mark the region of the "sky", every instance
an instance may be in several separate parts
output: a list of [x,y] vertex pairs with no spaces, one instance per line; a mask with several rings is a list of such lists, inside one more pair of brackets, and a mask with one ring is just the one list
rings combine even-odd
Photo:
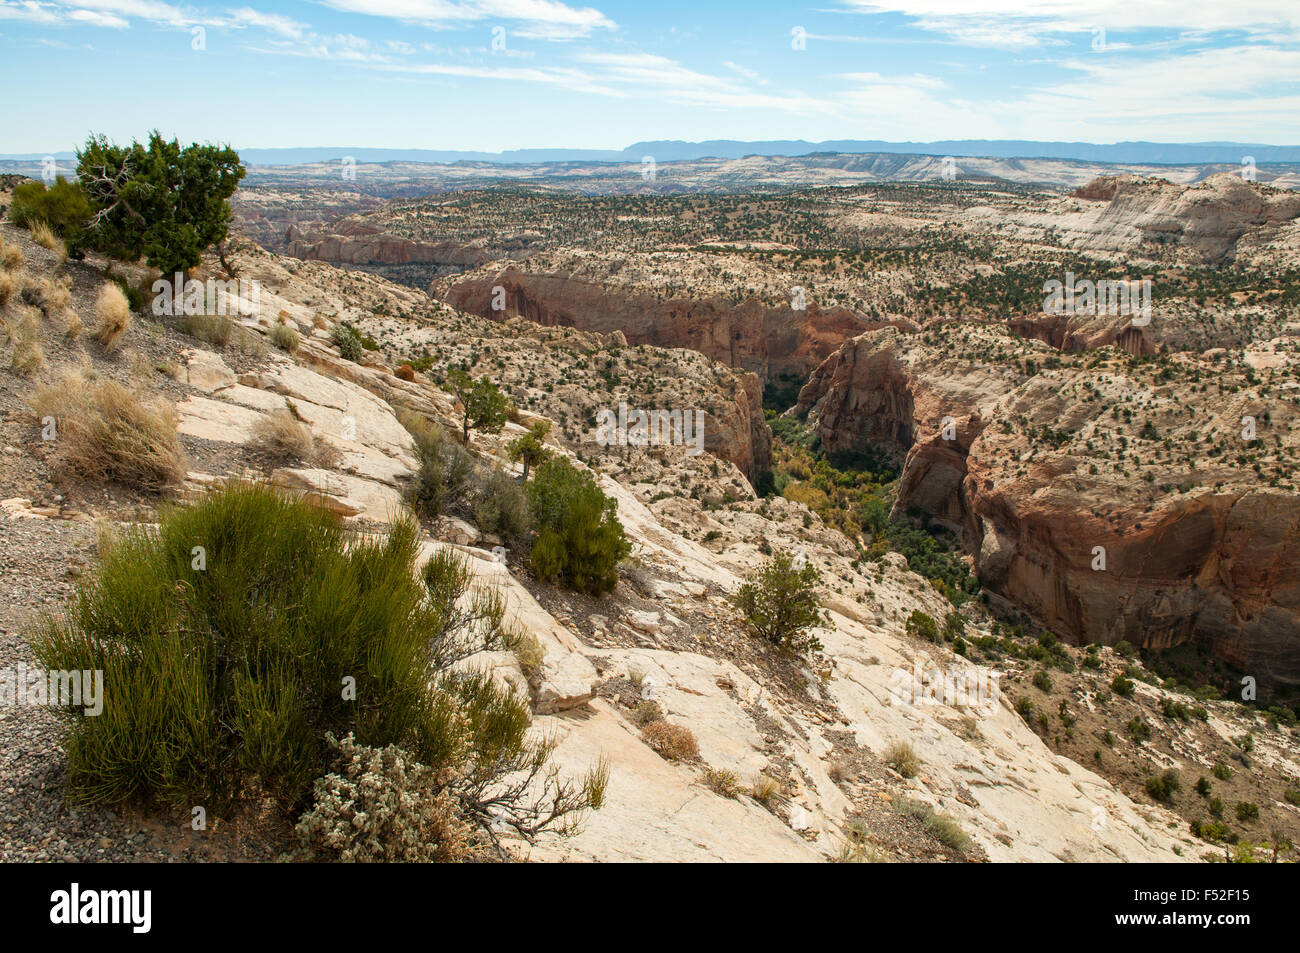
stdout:
[[620,149],[646,139],[869,139],[926,141],[944,139],[1300,143],[1300,0],[815,0],[811,4],[757,0],[305,0],[175,3],[158,0],[0,0],[0,83],[5,89],[0,154],[73,151],[92,131],[126,142],[156,128],[169,137],[249,148],[338,146],[499,151],[520,148]]

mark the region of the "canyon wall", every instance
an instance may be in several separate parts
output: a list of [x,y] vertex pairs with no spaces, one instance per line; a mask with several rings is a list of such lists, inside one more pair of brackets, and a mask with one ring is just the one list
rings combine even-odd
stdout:
[[[431,289],[431,294],[458,309],[493,319],[519,315],[543,325],[559,325],[604,333],[622,332],[630,343],[696,350],[717,361],[755,373],[763,383],[780,374],[806,375],[848,338],[885,322],[874,322],[846,308],[822,309],[811,300],[805,310],[768,306],[750,298],[738,302],[721,295],[661,300],[644,291],[585,281],[562,274],[533,274],[508,266],[495,273],[483,273]],[[504,288],[504,311],[493,310],[496,287]]]
[[[982,584],[1058,633],[1077,642],[1129,643],[1157,650],[1193,640],[1265,683],[1300,684],[1300,495],[1248,469],[1215,468],[1213,461],[1171,474],[1111,473],[1106,455],[1087,448],[1104,440],[1116,402],[1073,397],[1086,372],[1073,366],[1030,378],[977,361],[952,358],[950,351],[887,328],[848,341],[813,373],[793,413],[807,413],[826,450],[862,450],[870,441],[885,441],[907,451],[895,511],[921,510],[961,535]],[[1077,433],[1080,439],[1057,446],[1040,438],[1044,427]],[[1199,398],[1190,390],[1162,395],[1173,408]],[[1208,411],[1191,415],[1189,427],[1206,428],[1215,422]],[[1175,440],[1194,441],[1195,434],[1179,433],[1162,420],[1161,430]],[[1137,382],[1128,382],[1132,393],[1145,393]],[[1228,408],[1222,418],[1230,421],[1239,412]],[[1280,402],[1269,415],[1288,413]]]

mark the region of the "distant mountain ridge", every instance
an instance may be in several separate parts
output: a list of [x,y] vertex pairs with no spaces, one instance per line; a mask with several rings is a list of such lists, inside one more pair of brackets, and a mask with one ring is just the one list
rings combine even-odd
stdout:
[[[1139,141],[1104,144],[1077,142],[1019,140],[945,140],[929,142],[892,142],[877,140],[781,140],[759,141],[713,140],[698,142],[655,140],[635,143],[621,150],[563,149],[522,149],[497,152],[347,147],[239,148],[243,161],[256,165],[299,165],[351,157],[359,162],[407,162],[452,163],[461,161],[512,164],[575,162],[638,162],[650,155],[658,162],[685,161],[707,158],[739,158],[750,155],[769,156],[799,156],[817,153],[893,153],[966,157],[1063,159],[1115,163],[1183,164],[1198,163],[1239,163],[1251,156],[1256,164],[1300,162],[1300,145],[1293,146],[1230,142],[1160,143]],[[0,154],[0,161],[40,161],[43,153]],[[74,159],[72,152],[52,153],[57,160]]]

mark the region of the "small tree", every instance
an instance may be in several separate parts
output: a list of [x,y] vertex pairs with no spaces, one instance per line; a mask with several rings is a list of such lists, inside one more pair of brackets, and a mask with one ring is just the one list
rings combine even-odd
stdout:
[[816,590],[821,580],[820,571],[804,560],[798,566],[790,552],[779,552],[747,578],[732,601],[756,635],[793,654],[803,654],[821,650],[822,644],[810,631],[821,622],[821,602]]
[[936,642],[940,640],[937,624],[933,617],[926,613],[919,610],[913,610],[906,622],[905,631],[910,636],[921,638],[929,641]]
[[475,382],[461,369],[453,369],[448,376],[449,385],[453,393],[461,403],[463,411],[463,441],[468,445],[471,428],[487,433],[499,433],[504,427],[507,417],[507,402],[504,393],[485,376]]
[[546,421],[538,421],[532,425],[527,433],[515,439],[507,447],[511,460],[523,462],[523,481],[527,481],[529,470],[545,461],[551,453],[545,446],[543,442],[550,429],[550,423]]
[[204,251],[226,239],[232,215],[228,200],[246,173],[237,153],[228,147],[195,144],[182,148],[177,140],[167,141],[155,130],[146,145],[134,141],[130,147],[113,145],[104,135],[90,137],[78,154],[78,180],[95,208],[86,239],[91,246],[116,259],[132,261],[142,257],[166,276],[178,271],[184,275],[198,264]]

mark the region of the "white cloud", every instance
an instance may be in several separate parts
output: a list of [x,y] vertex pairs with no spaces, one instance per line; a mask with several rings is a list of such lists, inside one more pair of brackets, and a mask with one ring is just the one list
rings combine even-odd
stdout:
[[913,18],[921,28],[946,34],[959,41],[973,45],[1036,45],[1045,41],[1045,34],[1087,32],[1098,26],[1113,31],[1152,29],[1210,32],[1280,29],[1284,24],[1293,29],[1300,27],[1300,5],[1291,0],[1234,0],[1230,3],[1181,0],[981,0],[977,5],[965,0],[840,0],[843,6],[854,12],[866,14],[900,14]]
[[301,39],[309,30],[308,26],[283,15],[266,13],[245,7],[230,11],[230,25],[237,27],[249,27],[260,28],[290,39]]
[[345,12],[377,16],[442,28],[460,27],[479,22],[504,21],[514,24],[511,31],[522,37],[551,40],[563,40],[587,37],[599,29],[615,29],[615,23],[599,11],[590,7],[575,8],[554,0],[321,0],[329,7]]

